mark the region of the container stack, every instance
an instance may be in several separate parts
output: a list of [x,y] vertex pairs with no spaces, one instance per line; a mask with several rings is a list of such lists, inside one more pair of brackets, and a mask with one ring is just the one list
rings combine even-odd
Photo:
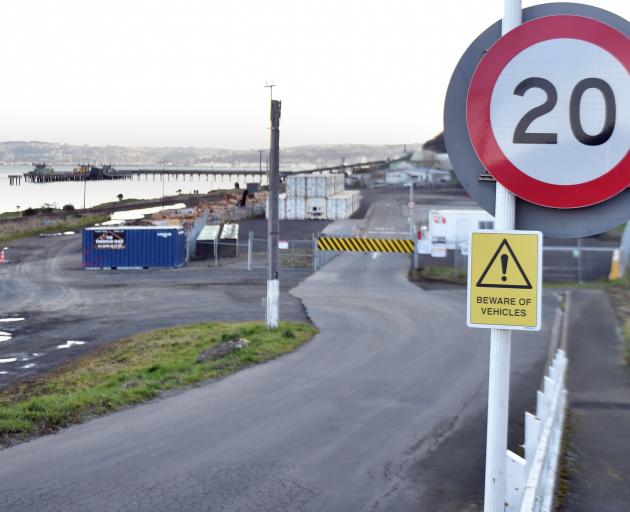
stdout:
[[286,193],[279,195],[279,216],[281,220],[324,219],[328,220],[347,219],[359,208],[360,200],[360,191],[345,191],[344,174],[327,174],[319,175],[299,174],[286,177]]

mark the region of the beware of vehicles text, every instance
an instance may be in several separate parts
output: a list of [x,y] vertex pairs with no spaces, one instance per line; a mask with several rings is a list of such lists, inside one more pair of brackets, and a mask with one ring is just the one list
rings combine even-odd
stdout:
[[539,330],[541,326],[542,256],[542,236],[540,232],[522,231],[496,232],[483,230],[471,233],[468,275],[468,295],[467,322],[470,327],[519,329],[524,330]]

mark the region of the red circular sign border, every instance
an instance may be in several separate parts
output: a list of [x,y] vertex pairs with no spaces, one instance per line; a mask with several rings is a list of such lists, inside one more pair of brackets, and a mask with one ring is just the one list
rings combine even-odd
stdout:
[[[612,169],[595,180],[574,185],[556,185],[537,180],[519,170],[506,156],[500,148],[492,130],[490,111],[492,92],[500,74],[508,63],[518,54],[533,45],[546,40],[561,38],[579,39],[599,46],[614,56],[630,73],[630,41],[627,36],[599,20],[575,15],[550,15],[526,22],[499,39],[484,56],[475,71],[469,87],[466,106],[468,131],[477,156],[495,178],[517,196],[537,205],[556,208],[577,208],[590,206],[604,201],[618,194],[630,185],[630,152]],[[629,52],[618,52],[624,46],[629,47]]]

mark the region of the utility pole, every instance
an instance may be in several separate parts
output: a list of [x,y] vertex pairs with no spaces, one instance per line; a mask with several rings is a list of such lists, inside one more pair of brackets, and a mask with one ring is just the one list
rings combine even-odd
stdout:
[[[270,102],[273,102],[273,88],[277,85],[275,85],[272,80],[271,82],[267,82],[264,87],[269,88],[270,92]],[[270,166],[270,157],[271,159],[270,153],[268,153],[266,161],[266,171],[268,175],[268,179],[269,178]],[[268,186],[270,186],[269,180],[268,182]]]
[[271,99],[271,132],[268,181],[269,193],[268,216],[268,268],[266,320],[268,329],[278,328],[279,320],[279,289],[278,266],[279,220],[279,187],[280,183],[279,164],[279,126],[281,111],[281,101]]
[[259,150],[259,172],[262,173],[262,158],[263,150]]
[[[506,455],[507,445],[510,375],[511,330],[491,328],[491,334],[488,403],[485,486],[484,495],[484,512],[503,512],[505,508],[507,459]],[[497,181],[495,196],[495,230],[513,230],[515,226],[515,196]],[[522,23],[522,0],[504,0],[504,15],[502,23],[502,35],[505,35]]]
[[273,88],[277,85],[272,82],[267,82],[264,87],[267,88],[269,88],[270,92],[270,101],[273,101]]

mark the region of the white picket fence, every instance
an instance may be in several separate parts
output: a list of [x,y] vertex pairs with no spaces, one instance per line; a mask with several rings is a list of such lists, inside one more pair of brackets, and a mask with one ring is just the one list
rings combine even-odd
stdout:
[[568,361],[564,350],[558,349],[550,366],[548,375],[544,379],[543,390],[537,392],[536,415],[525,412],[525,427],[524,458],[508,450],[507,455],[506,492],[506,512],[549,512],[553,509],[555,486],[563,432],[567,397],[565,378]]

